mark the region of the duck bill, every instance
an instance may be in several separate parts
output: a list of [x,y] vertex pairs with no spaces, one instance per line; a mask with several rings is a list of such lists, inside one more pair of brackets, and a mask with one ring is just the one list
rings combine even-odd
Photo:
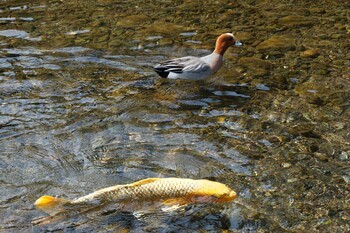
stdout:
[[242,46],[244,44],[241,42],[237,41],[233,44],[236,46]]

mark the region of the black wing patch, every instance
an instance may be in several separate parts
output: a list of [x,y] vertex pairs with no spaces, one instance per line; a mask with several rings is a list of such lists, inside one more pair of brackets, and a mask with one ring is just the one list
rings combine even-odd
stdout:
[[172,60],[169,60],[157,65],[154,68],[153,66],[154,71],[158,73],[158,75],[162,77],[163,78],[167,78],[170,72],[177,73],[182,73],[184,67],[183,65],[175,64],[171,64],[172,62]]
[[180,74],[184,72],[184,70],[191,70],[191,68],[203,68],[204,64],[206,67],[207,65],[198,58],[190,56],[187,57],[179,58],[171,60],[167,60],[157,65],[153,68],[155,72],[157,72],[161,77],[166,78],[167,78],[170,72]]

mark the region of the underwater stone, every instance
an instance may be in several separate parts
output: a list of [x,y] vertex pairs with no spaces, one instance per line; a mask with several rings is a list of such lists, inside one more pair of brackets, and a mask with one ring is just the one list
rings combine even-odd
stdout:
[[269,70],[271,69],[272,65],[269,61],[260,59],[255,57],[243,57],[238,60],[238,64],[242,67],[246,68],[246,70],[248,73],[254,77],[264,76],[269,74]]
[[245,67],[252,68],[261,68],[269,70],[272,66],[271,62],[254,57],[243,57],[238,60],[238,64],[239,64]]
[[139,14],[137,15],[130,15],[123,18],[121,18],[116,22],[117,26],[121,27],[130,28],[135,27],[139,27],[142,25],[144,25],[144,23],[150,21],[151,19],[151,18],[145,15]]
[[295,50],[295,44],[294,39],[283,36],[273,36],[268,39],[262,42],[256,47],[259,51],[266,52],[270,52],[281,53],[292,50]]
[[282,162],[281,167],[286,168],[288,168],[292,166],[290,163],[286,162]]
[[344,35],[340,34],[332,34],[331,37],[333,39],[339,39]]
[[340,159],[340,160],[344,161],[348,160],[349,156],[348,158],[348,153],[346,151],[342,151],[339,157]]
[[172,45],[174,42],[172,39],[168,38],[163,38],[159,40],[158,43],[160,46]]
[[279,22],[284,25],[289,27],[298,26],[308,26],[313,24],[312,20],[310,20],[310,18],[302,16],[296,15],[289,15],[291,16],[287,16],[280,19]]
[[319,49],[311,49],[301,52],[300,56],[304,58],[313,58],[318,57],[320,53]]
[[178,34],[184,31],[189,31],[192,29],[180,25],[168,22],[164,22],[158,21],[150,25],[149,27],[144,29],[140,31],[140,33],[145,34],[154,34],[169,35]]

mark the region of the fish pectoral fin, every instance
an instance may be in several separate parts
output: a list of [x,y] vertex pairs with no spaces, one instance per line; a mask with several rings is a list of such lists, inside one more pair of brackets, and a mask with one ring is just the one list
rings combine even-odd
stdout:
[[184,198],[175,198],[167,199],[163,201],[163,204],[168,206],[177,205],[185,205],[191,203],[191,198],[187,198],[183,197]]
[[178,206],[186,205],[192,203],[212,203],[216,202],[217,198],[213,196],[188,196],[190,197],[185,197],[177,198],[167,199],[163,201],[163,204],[168,206],[175,205],[180,205]]
[[186,204],[182,205],[177,205],[167,206],[169,205],[161,207],[161,210],[164,212],[171,212],[176,211],[180,209],[182,209],[186,207]]
[[144,179],[130,184],[130,186],[138,186],[143,185],[145,184],[154,182],[161,179],[162,178],[146,178],[148,179]]

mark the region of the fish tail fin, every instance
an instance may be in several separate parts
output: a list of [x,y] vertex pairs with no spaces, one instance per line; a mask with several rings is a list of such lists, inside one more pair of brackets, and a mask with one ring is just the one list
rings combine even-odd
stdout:
[[43,196],[36,200],[36,201],[34,204],[36,207],[51,215],[56,215],[56,214],[64,211],[65,210],[64,205],[70,203],[71,203],[71,201],[66,199],[54,197],[52,196]]
[[56,205],[61,204],[65,204],[70,202],[69,200],[61,198],[50,196],[43,196],[36,200],[36,202],[34,204],[35,206],[40,207],[47,207]]

